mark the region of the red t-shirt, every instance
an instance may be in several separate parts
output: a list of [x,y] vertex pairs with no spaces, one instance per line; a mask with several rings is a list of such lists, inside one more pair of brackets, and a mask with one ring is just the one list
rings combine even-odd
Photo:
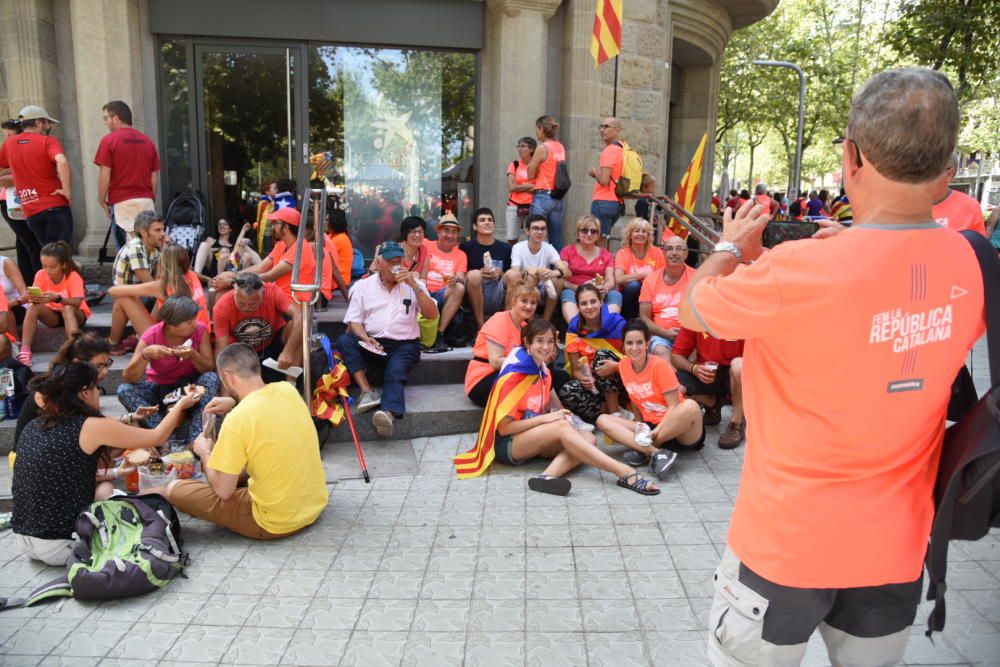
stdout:
[[571,276],[565,280],[576,287],[592,280],[598,275],[605,277],[606,268],[614,265],[613,258],[607,249],[601,247],[599,253],[593,260],[589,261],[579,253],[576,244],[564,246],[560,253],[561,259],[567,263],[571,271]]
[[130,127],[123,127],[106,134],[101,140],[94,159],[96,165],[111,168],[111,177],[107,201],[112,205],[122,201],[139,198],[154,198],[151,180],[152,173],[161,170],[156,146],[148,136]]
[[602,151],[599,160],[599,171],[606,167],[611,168],[609,184],[605,186],[595,181],[592,197],[593,201],[611,201],[618,202],[619,199],[615,192],[616,182],[620,179],[623,168],[623,147],[616,142],[611,142]]
[[[294,267],[296,248],[294,244],[286,248],[284,241],[278,241],[268,256],[272,261],[272,268],[277,267],[282,261],[287,262],[290,267]],[[304,243],[300,275],[300,280],[305,284],[311,283],[314,278],[315,262],[311,243]],[[291,296],[292,270],[273,281],[288,295]],[[300,299],[308,299],[310,295],[304,292],[298,293]],[[322,284],[320,290],[324,292]]]
[[257,309],[249,313],[244,313],[237,308],[233,291],[226,292],[216,304],[213,311],[217,337],[222,337],[247,344],[259,352],[263,351],[271,342],[285,324],[284,314],[292,303],[290,297],[274,283],[264,283],[261,302]]
[[437,242],[424,243],[428,251],[426,285],[428,291],[432,293],[441,290],[445,285],[443,276],[453,276],[467,271],[468,261],[467,255],[457,246],[446,253],[439,249]]
[[951,190],[946,198],[932,207],[932,216],[938,224],[949,227],[959,232],[967,229],[979,232],[983,237],[987,236],[983,214],[979,202],[971,196],[959,191]]
[[[50,292],[61,295],[65,298],[79,298],[84,297],[80,304],[79,309],[89,318],[92,311],[85,298],[86,292],[83,280],[79,273],[74,271],[64,276],[60,283],[53,283],[46,271],[42,269],[35,274],[33,286],[39,288],[44,292]],[[54,303],[44,304],[53,311],[63,311],[64,304]]]
[[682,327],[679,331],[671,351],[671,352],[688,358],[692,351],[697,351],[697,362],[715,362],[722,366],[730,366],[733,359],[742,357],[744,344],[743,340],[725,340],[716,338],[705,332],[697,332]]
[[61,188],[55,165],[56,156],[65,153],[57,138],[37,133],[25,132],[18,135],[11,135],[0,147],[0,168],[10,168],[25,216],[30,217],[52,208],[70,205],[69,201],[61,195],[52,195],[54,191]]
[[637,407],[644,421],[658,425],[666,415],[669,408],[663,394],[673,391],[678,391],[678,398],[684,398],[672,364],[659,357],[650,354],[645,368],[638,374],[633,368],[631,358],[627,356],[619,362],[619,372],[623,383],[633,404]]

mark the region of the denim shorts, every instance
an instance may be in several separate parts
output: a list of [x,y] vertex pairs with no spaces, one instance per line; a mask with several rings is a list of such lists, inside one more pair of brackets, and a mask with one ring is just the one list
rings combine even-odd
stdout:
[[495,460],[506,465],[518,466],[524,463],[524,461],[518,461],[512,458],[512,444],[513,436],[501,436],[498,432],[495,437],[494,449],[495,455]]
[[[609,306],[613,305],[621,307],[623,301],[622,294],[617,290],[610,290],[607,294],[604,300],[605,305]],[[560,295],[560,303],[564,303],[568,302],[576,304],[576,289],[563,289]]]
[[665,346],[668,350],[672,350],[673,345],[673,341],[659,336],[653,336],[651,337],[649,345],[649,351],[652,352],[656,347],[661,346]]

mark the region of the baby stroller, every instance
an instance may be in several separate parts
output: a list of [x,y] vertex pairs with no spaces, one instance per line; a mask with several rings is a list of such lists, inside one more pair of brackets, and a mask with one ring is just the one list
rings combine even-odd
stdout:
[[171,238],[173,242],[183,246],[193,258],[205,232],[205,209],[200,197],[192,193],[179,195],[172,201],[167,210],[164,221],[167,236]]

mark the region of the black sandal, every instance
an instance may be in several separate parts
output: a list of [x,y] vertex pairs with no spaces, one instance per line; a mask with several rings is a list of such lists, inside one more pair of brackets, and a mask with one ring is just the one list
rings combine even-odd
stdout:
[[569,492],[571,488],[571,482],[565,478],[555,477],[546,474],[542,474],[537,477],[529,479],[528,484],[529,488],[534,491],[544,493],[560,496],[566,496]]
[[649,480],[644,478],[636,471],[631,474],[618,478],[617,483],[621,487],[626,488],[642,495],[656,495],[661,492],[659,488],[650,488],[653,483]]

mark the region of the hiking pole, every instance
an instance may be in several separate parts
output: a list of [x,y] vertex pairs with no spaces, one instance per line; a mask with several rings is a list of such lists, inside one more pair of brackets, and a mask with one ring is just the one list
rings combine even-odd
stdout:
[[348,397],[341,395],[341,399],[354,443],[361,470],[366,483],[370,483],[370,478],[363,452],[361,448],[360,442],[353,419],[348,401]]

